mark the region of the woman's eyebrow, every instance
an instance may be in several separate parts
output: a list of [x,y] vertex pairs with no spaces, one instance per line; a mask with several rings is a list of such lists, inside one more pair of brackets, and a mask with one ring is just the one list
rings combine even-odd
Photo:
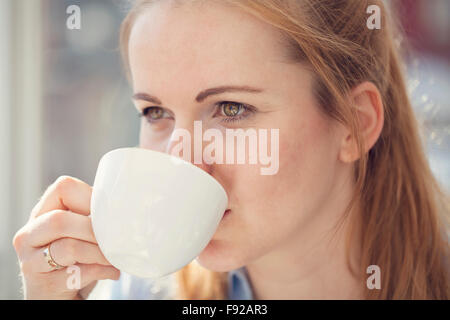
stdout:
[[205,100],[208,96],[215,95],[227,92],[242,92],[259,93],[263,91],[262,89],[250,87],[251,86],[222,86],[218,87],[207,89],[203,91],[198,94],[195,100],[199,103],[200,103]]
[[146,93],[143,93],[140,92],[133,94],[132,99],[135,100],[141,100],[160,105],[162,105],[162,102],[157,98],[153,96]]
[[[261,89],[248,86],[221,86],[218,87],[207,89],[200,92],[195,99],[196,102],[200,103],[204,101],[207,97],[227,92],[242,92],[259,93],[265,90]],[[145,93],[138,92],[133,95],[133,100],[142,100],[157,104],[162,106],[162,102],[156,97],[149,94]]]

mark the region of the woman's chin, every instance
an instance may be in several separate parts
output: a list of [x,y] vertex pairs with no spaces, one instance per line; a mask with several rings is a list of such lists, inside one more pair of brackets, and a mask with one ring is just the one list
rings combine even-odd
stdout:
[[205,248],[199,255],[196,260],[201,266],[212,271],[221,272],[227,272],[235,269],[239,267],[235,260],[233,262],[230,248],[226,246],[226,241],[215,240],[211,240]]

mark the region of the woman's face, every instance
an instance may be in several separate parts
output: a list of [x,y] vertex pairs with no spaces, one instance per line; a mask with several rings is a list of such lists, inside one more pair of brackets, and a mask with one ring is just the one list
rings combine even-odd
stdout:
[[[335,180],[341,169],[338,159],[340,132],[334,124],[321,114],[312,94],[312,78],[310,72],[300,64],[287,63],[284,58],[286,53],[276,29],[237,9],[220,4],[187,5],[174,8],[169,1],[160,1],[139,15],[131,32],[129,46],[129,60],[132,76],[134,93],[144,93],[158,98],[162,104],[147,101],[139,94],[133,101],[140,112],[149,107],[155,107],[142,118],[140,136],[140,147],[169,153],[175,142],[170,139],[176,129],[187,129],[194,138],[194,121],[202,121],[202,131],[213,128],[225,133],[225,129],[269,129],[279,129],[279,167],[275,175],[261,175],[261,164],[206,164],[198,165],[222,184],[228,195],[230,212],[222,220],[211,241],[198,258],[200,264],[212,270],[226,271],[240,267],[283,247],[305,235],[311,235],[319,222],[327,218],[321,213],[335,187]],[[232,91],[211,95],[199,102],[194,98],[206,89],[222,86],[244,86],[261,89],[253,92]],[[226,111],[221,102],[234,102],[232,110],[239,111],[237,115]],[[242,109],[238,104],[251,105],[252,111]],[[268,145],[269,152],[274,148]]]

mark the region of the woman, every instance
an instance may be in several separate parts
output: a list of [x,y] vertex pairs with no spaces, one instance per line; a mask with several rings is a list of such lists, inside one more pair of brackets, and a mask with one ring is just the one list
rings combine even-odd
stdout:
[[[169,152],[172,145],[170,138],[176,128],[192,131],[194,120],[201,120],[204,128],[228,129],[279,128],[279,171],[273,175],[261,175],[255,165],[204,164],[198,165],[219,181],[228,193],[230,210],[197,260],[176,273],[176,297],[195,299],[251,298],[260,299],[449,299],[448,244],[444,220],[449,211],[448,200],[432,175],[424,155],[412,109],[407,95],[395,38],[395,30],[382,1],[344,0],[179,1],[141,0],[136,3],[123,23],[121,34],[122,54],[134,92],[134,104],[142,116],[140,147]],[[26,298],[56,298],[77,299],[85,297],[100,279],[119,279],[119,271],[110,265],[97,247],[89,218],[91,187],[75,178],[62,177],[49,187],[31,214],[30,220],[16,235],[13,242],[21,262]],[[76,263],[81,267],[82,281],[80,290],[67,290],[65,271],[50,266],[48,262],[65,267]],[[380,7],[381,27],[367,28],[369,4]],[[134,297],[119,285],[119,298],[152,298],[146,289]],[[210,93],[203,99],[194,99],[200,91]],[[144,283],[142,279],[129,278],[134,284]]]

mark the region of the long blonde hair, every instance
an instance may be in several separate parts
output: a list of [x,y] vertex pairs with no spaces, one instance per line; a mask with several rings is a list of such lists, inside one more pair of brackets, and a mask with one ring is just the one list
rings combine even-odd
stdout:
[[[315,76],[314,94],[323,112],[331,118],[347,126],[357,139],[361,157],[355,164],[355,194],[346,211],[345,217],[357,203],[362,203],[357,223],[352,224],[354,228],[360,228],[361,240],[360,276],[369,265],[377,264],[383,272],[381,279],[381,290],[368,290],[363,282],[366,299],[449,299],[449,249],[447,231],[448,198],[432,174],[425,156],[418,127],[407,92],[396,37],[400,35],[382,0],[220,0],[220,2],[234,5],[271,25],[281,31],[293,62],[306,62],[311,66]],[[382,95],[385,117],[385,122],[380,138],[368,153],[364,152],[364,142],[359,133],[355,108],[349,102],[347,95],[351,88],[364,81],[370,81],[376,85]],[[223,299],[227,297],[227,273],[213,272],[193,262],[176,273],[178,288],[177,297],[181,299]],[[129,79],[128,50],[129,34],[137,15],[158,0],[137,0],[123,22],[120,37],[122,56]],[[366,11],[369,5],[377,5],[381,10],[382,24],[380,29],[371,30],[365,25],[368,17]]]

